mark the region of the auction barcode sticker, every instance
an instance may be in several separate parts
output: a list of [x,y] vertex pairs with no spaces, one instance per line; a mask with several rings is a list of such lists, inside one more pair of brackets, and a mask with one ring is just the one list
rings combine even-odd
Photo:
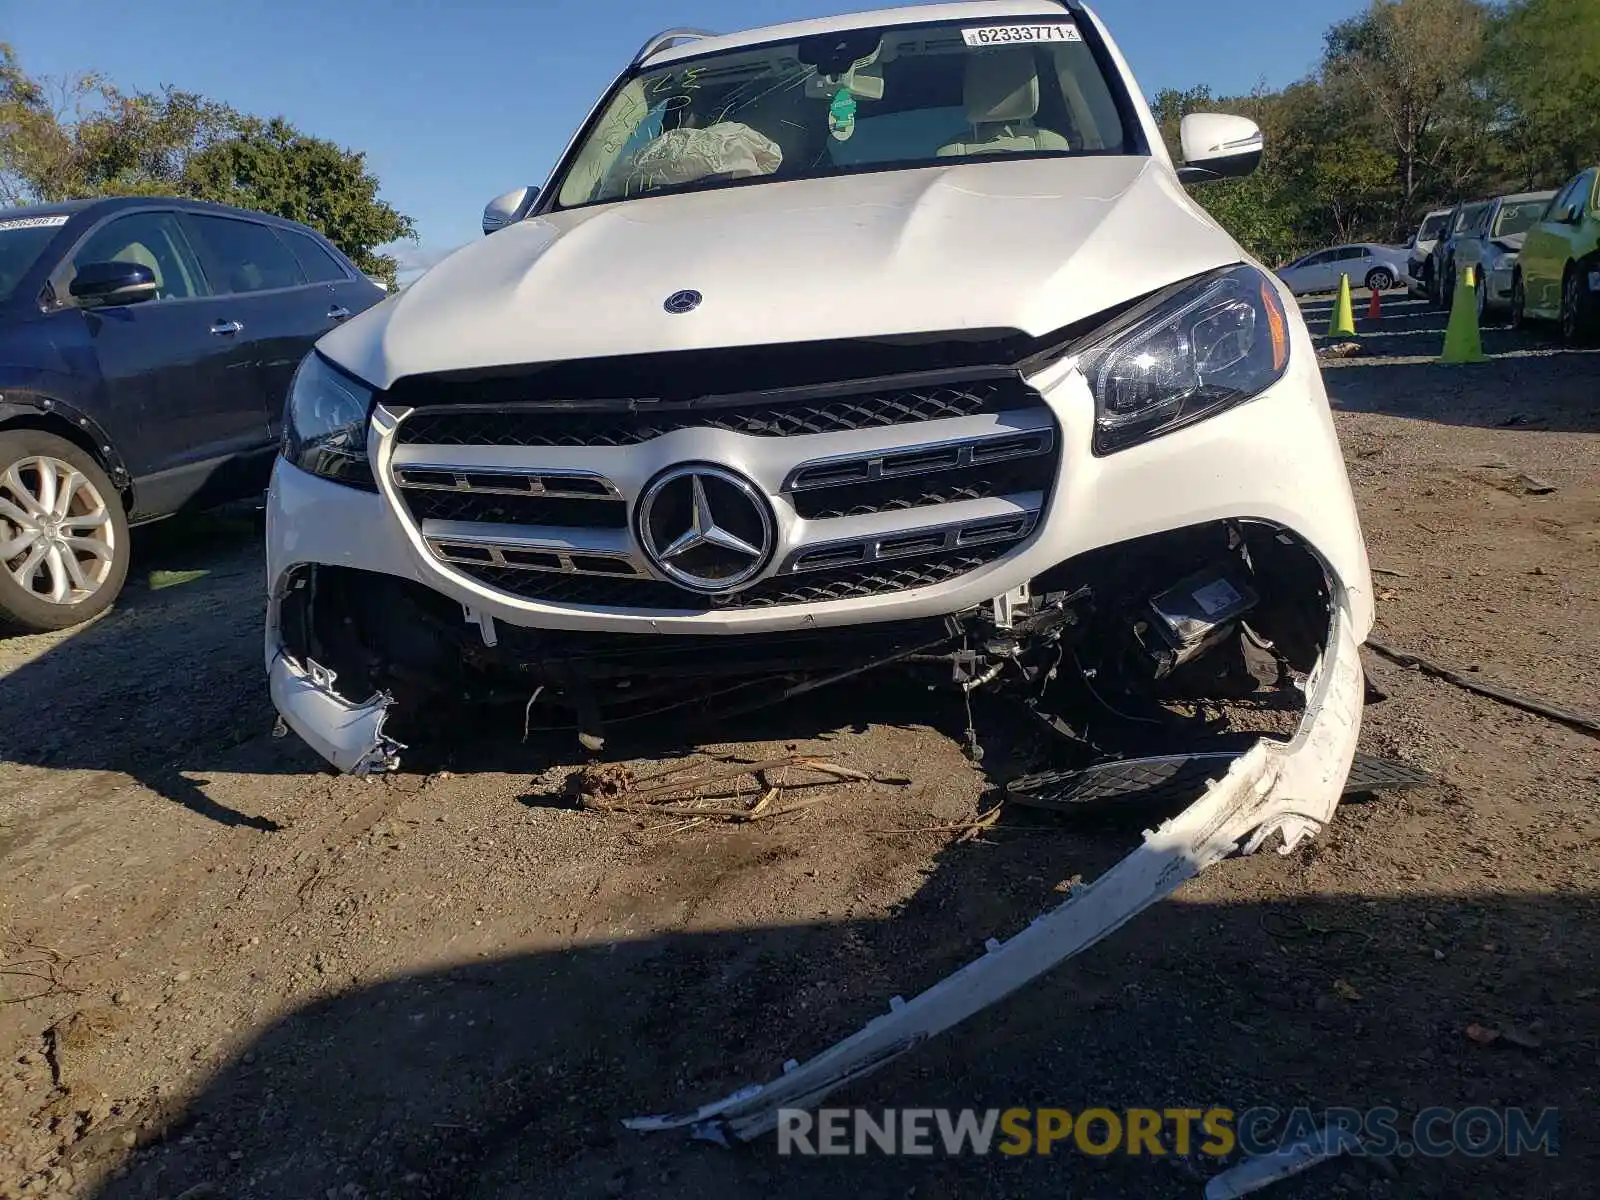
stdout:
[[69,219],[70,214],[56,214],[43,216],[0,220],[0,231],[13,229],[57,227],[65,224]]
[[1081,34],[1074,23],[1055,22],[1050,24],[985,26],[962,28],[964,44],[973,47],[1026,43],[1053,42],[1076,42],[1082,40]]

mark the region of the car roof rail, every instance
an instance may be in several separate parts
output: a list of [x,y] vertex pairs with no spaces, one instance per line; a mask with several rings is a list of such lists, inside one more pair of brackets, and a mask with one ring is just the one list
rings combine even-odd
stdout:
[[636,67],[658,52],[669,47],[678,42],[700,40],[717,36],[714,32],[695,28],[679,27],[663,31],[648,39],[634,57],[632,65]]

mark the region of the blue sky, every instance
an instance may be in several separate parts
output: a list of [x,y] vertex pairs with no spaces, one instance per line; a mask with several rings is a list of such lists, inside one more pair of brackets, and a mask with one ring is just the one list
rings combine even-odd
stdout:
[[[420,241],[406,256],[424,262],[479,235],[480,210],[489,197],[524,183],[540,184],[586,110],[647,37],[671,24],[728,30],[881,5],[873,0],[460,0],[447,4],[409,0],[114,0],[0,0],[0,39],[11,41],[29,73],[54,75],[95,69],[128,90],[171,83],[264,116],[282,114],[305,131],[366,152],[387,200],[416,219]],[[1099,0],[1094,6],[1110,27],[1146,92],[1207,82],[1218,92],[1246,91],[1262,79],[1275,87],[1301,77],[1316,63],[1327,25],[1364,7],[1364,0],[1329,0],[1315,4],[1268,0]]]

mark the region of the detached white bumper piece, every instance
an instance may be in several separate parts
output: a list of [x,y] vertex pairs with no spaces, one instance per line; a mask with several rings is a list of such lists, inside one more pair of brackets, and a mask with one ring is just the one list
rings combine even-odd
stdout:
[[1076,889],[1067,901],[1006,942],[989,941],[986,954],[909,1001],[894,998],[889,1012],[807,1062],[787,1064],[780,1079],[747,1087],[691,1113],[635,1118],[623,1122],[630,1129],[648,1131],[687,1127],[698,1137],[713,1141],[750,1140],[776,1127],[779,1109],[815,1107],[828,1095],[990,1005],[1091,946],[1235,850],[1255,853],[1275,831],[1282,834],[1281,853],[1288,854],[1331,821],[1355,753],[1363,704],[1363,673],[1346,595],[1341,587],[1335,594],[1328,644],[1307,682],[1307,705],[1294,738],[1286,743],[1259,741],[1190,807],[1145,837],[1142,845],[1093,883]]
[[398,754],[405,746],[383,735],[383,725],[393,698],[382,691],[361,706],[340,697],[333,689],[335,674],[313,663],[304,669],[281,651],[274,656],[269,669],[270,698],[286,724],[313,749],[340,771],[361,776],[394,770],[398,765]]

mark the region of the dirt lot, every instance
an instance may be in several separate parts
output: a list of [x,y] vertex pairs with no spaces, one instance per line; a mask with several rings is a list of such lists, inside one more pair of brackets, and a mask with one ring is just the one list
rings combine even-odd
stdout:
[[[294,739],[274,739],[260,656],[262,566],[249,516],[173,523],[143,531],[127,599],[106,619],[71,635],[0,641],[0,1193],[137,1197],[861,1196],[1197,1197],[1212,1164],[1176,1158],[915,1159],[780,1159],[771,1140],[732,1151],[623,1131],[619,1118],[700,1104],[817,1050],[1060,901],[1063,880],[1094,876],[1136,841],[1138,829],[1009,814],[981,840],[918,830],[970,819],[1007,765],[999,754],[978,771],[960,754],[955,703],[873,682],[722,731],[709,750],[758,757],[793,746],[851,767],[912,777],[910,790],[854,783],[800,814],[756,825],[645,829],[636,817],[574,811],[559,795],[578,748],[462,746],[449,763],[370,782],[328,776]],[[1600,754],[1596,739],[1368,656],[1371,677],[1391,698],[1368,709],[1363,747],[1425,766],[1438,784],[1346,806],[1325,836],[1287,861],[1268,855],[1226,862],[1085,957],[844,1094],[864,1106],[1358,1106],[1559,1106],[1565,1139],[1558,1157],[1339,1161],[1272,1189],[1272,1197],[1593,1196],[1600,1031]],[[1432,366],[1443,320],[1394,301],[1367,355],[1327,369],[1378,578],[1380,638],[1569,708],[1600,708],[1600,355],[1550,353],[1508,332],[1489,331],[1490,365]],[[1503,1032],[1488,1046],[1467,1035],[1471,1024]]]

